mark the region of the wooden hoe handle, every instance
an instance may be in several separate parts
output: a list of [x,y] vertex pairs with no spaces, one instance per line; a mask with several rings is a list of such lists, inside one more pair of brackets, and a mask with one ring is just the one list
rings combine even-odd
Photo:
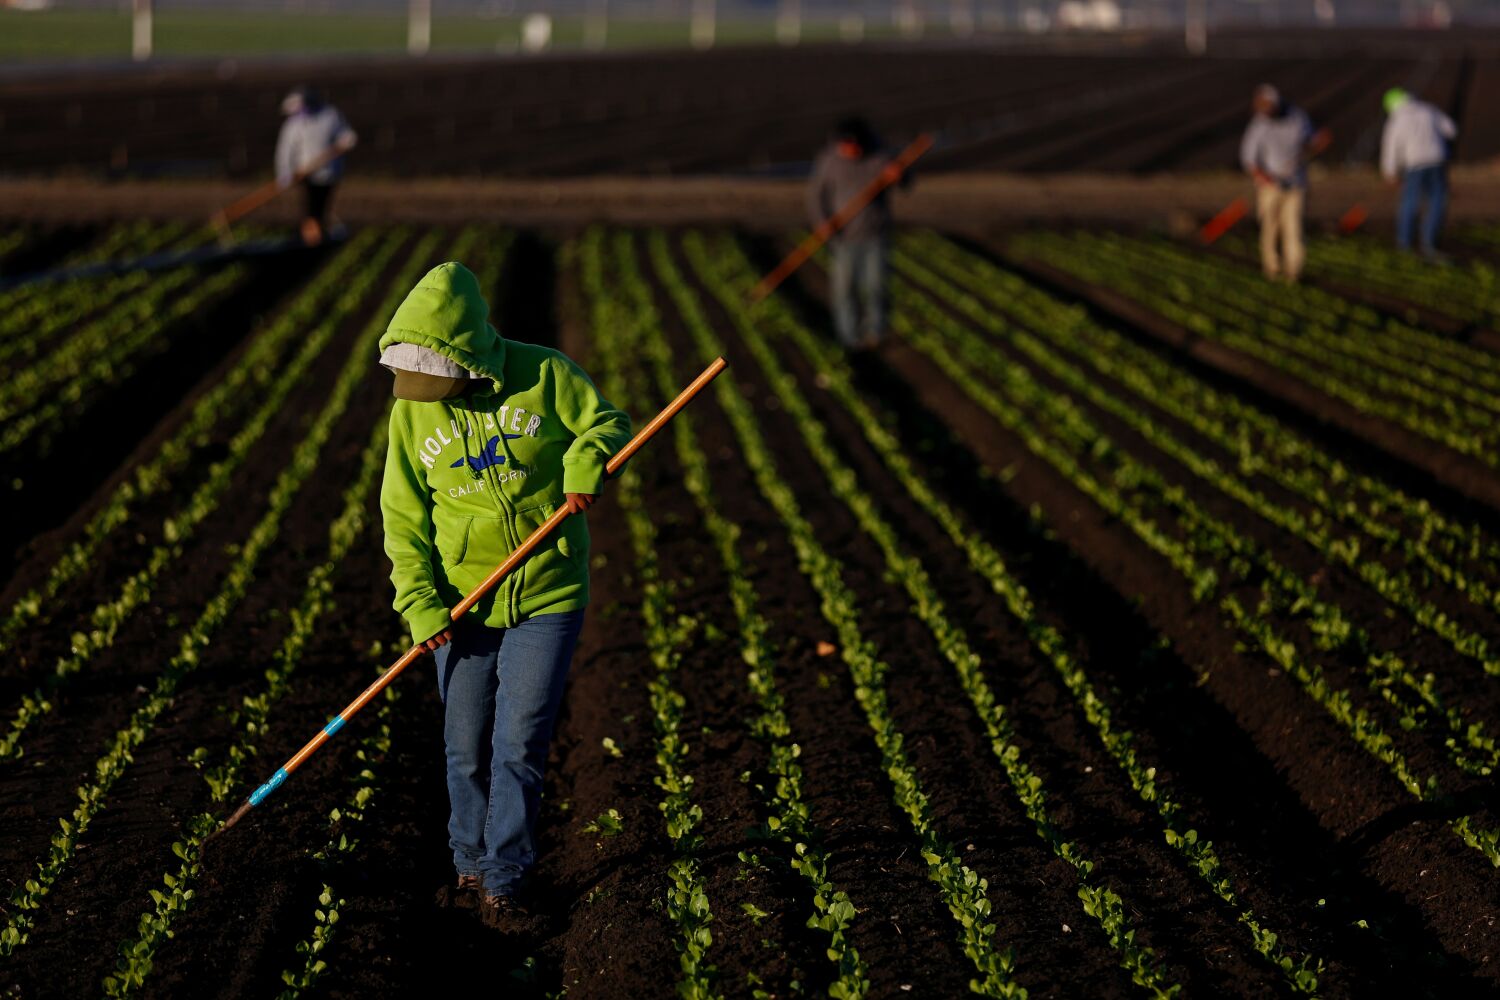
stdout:
[[930,134],[923,133],[885,166],[876,178],[823,222],[750,291],[751,302],[760,302],[810,258],[834,235],[843,228],[887,188],[898,181],[918,158],[931,148],[934,140]]

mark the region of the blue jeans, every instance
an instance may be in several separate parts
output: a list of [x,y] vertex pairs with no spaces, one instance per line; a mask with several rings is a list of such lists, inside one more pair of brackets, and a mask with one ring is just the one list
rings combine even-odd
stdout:
[[884,332],[886,251],[885,239],[880,238],[852,241],[834,240],[832,244],[831,293],[835,329],[839,339],[846,347],[856,346],[862,336],[877,340]]
[[455,627],[453,640],[436,651],[439,686],[445,709],[446,774],[450,800],[449,841],[458,875],[481,875],[488,894],[514,894],[535,861],[535,830],[546,759],[573,652],[583,623],[584,610],[533,617],[506,631],[466,622]]
[[1417,218],[1421,215],[1420,248],[1425,252],[1435,251],[1437,238],[1443,226],[1448,194],[1447,166],[1441,164],[1408,171],[1404,177],[1398,213],[1397,239],[1400,249],[1410,249]]

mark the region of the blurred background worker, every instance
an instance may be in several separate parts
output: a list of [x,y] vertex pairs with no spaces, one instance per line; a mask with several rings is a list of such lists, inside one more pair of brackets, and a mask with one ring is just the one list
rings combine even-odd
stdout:
[[1416,99],[1402,88],[1392,88],[1384,94],[1384,106],[1387,116],[1382,139],[1381,172],[1390,183],[1402,183],[1397,221],[1397,243],[1403,250],[1411,249],[1417,218],[1421,216],[1420,249],[1426,257],[1438,256],[1436,244],[1443,225],[1448,199],[1447,163],[1450,153],[1450,143],[1456,138],[1457,130],[1451,118],[1432,104]]
[[[881,193],[829,240],[832,262],[830,291],[836,332],[844,347],[865,350],[878,346],[885,332],[886,249],[891,220],[888,190]],[[816,228],[854,198],[881,174],[892,158],[869,123],[858,116],[840,120],[827,145],[816,158],[807,192],[807,207],[810,223]],[[902,178],[903,187],[909,183],[909,173]]]
[[1242,138],[1240,158],[1243,169],[1255,179],[1256,206],[1260,229],[1261,265],[1267,277],[1297,281],[1304,261],[1303,222],[1307,184],[1306,163],[1329,146],[1331,135],[1327,129],[1316,129],[1307,113],[1284,99],[1275,87],[1265,83],[1255,89],[1252,99],[1253,116]]
[[317,90],[301,85],[292,90],[283,101],[282,110],[285,116],[275,152],[275,168],[278,182],[283,189],[301,180],[305,193],[305,208],[301,231],[304,242],[311,247],[320,244],[327,234],[327,220],[335,187],[343,171],[343,155],[355,146],[358,137],[336,108],[324,102]]

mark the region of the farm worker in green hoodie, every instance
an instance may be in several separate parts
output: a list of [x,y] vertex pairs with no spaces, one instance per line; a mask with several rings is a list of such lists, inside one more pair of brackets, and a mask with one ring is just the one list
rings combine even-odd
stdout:
[[414,640],[434,651],[445,714],[446,773],[451,809],[448,832],[460,890],[480,892],[485,910],[498,918],[525,909],[518,897],[536,857],[534,833],[544,767],[565,681],[589,596],[589,537],[585,517],[569,517],[540,548],[460,621],[450,621],[450,609],[560,506],[582,515],[604,485],[606,459],[629,440],[630,420],[606,400],[579,366],[555,349],[504,339],[488,321],[489,309],[474,275],[459,263],[446,263],[429,271],[399,307],[380,343],[382,364],[394,373],[394,403],[381,502],[397,610],[407,620]]

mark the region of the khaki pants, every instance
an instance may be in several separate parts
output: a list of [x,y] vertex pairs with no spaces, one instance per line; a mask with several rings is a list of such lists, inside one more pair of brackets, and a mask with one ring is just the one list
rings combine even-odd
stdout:
[[1257,189],[1257,214],[1260,226],[1260,249],[1263,269],[1268,277],[1284,276],[1291,280],[1298,279],[1305,257],[1303,238],[1303,213],[1305,192],[1301,189],[1285,189],[1272,185],[1260,185]]

